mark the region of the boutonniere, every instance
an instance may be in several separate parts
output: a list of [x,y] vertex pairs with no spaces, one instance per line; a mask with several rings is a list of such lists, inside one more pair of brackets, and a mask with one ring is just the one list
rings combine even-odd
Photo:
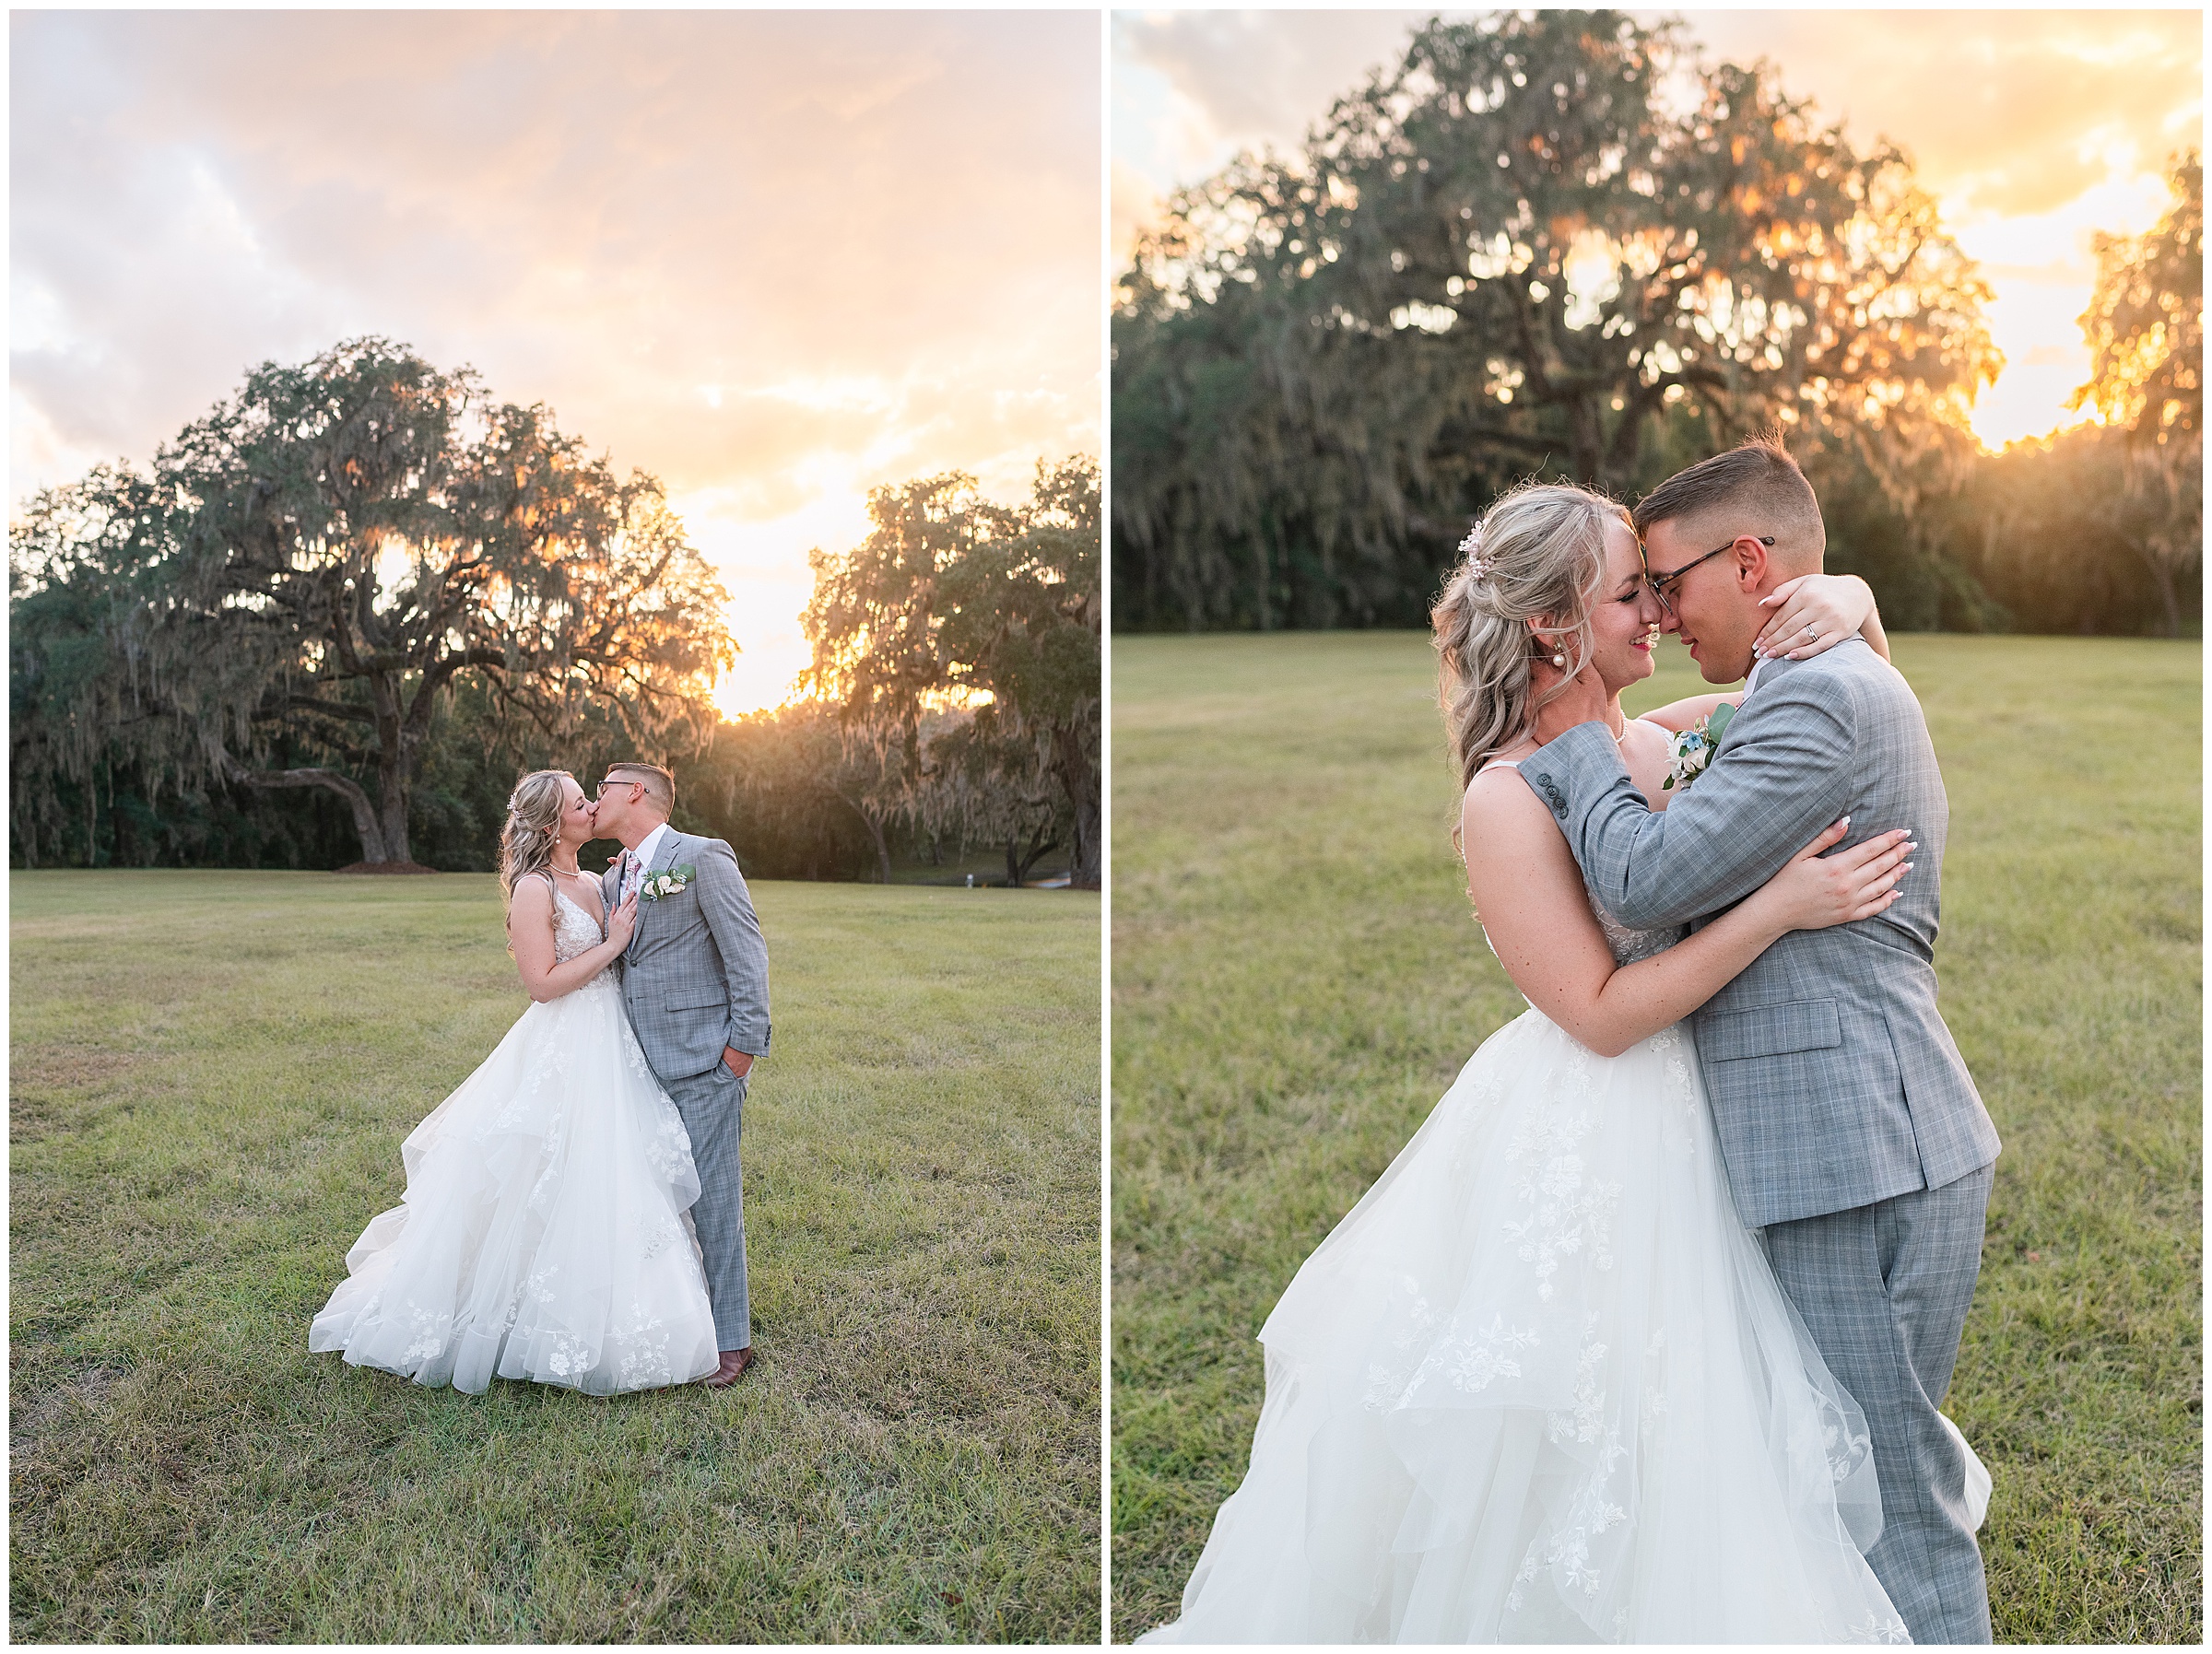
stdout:
[[691,883],[696,874],[695,866],[688,863],[674,866],[658,874],[649,874],[639,887],[641,899],[658,900],[679,892]]
[[1686,788],[1708,768],[1736,709],[1724,702],[1705,718],[1701,718],[1687,729],[1675,733],[1670,738],[1668,773],[1663,782],[1663,790],[1672,790],[1679,786]]

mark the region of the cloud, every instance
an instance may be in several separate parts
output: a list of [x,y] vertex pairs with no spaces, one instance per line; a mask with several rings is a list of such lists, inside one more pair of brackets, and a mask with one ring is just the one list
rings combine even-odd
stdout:
[[1095,19],[1077,13],[16,13],[11,19],[12,382],[17,498],[104,457],[144,457],[265,359],[300,360],[343,337],[373,331],[409,342],[441,365],[473,364],[501,398],[552,405],[565,428],[744,522],[797,518],[826,475],[844,491],[956,467],[1015,494],[1038,457],[1098,451],[1099,37]]
[[1811,97],[1829,122],[1841,121],[1862,146],[1886,135],[1912,153],[1923,182],[1941,196],[1953,217],[2023,216],[2054,211],[2112,174],[2160,170],[2166,156],[2197,130],[2202,110],[2202,15],[2195,12],[1770,12],[1688,13],[1688,27],[1712,59],[1767,57],[1792,92]]
[[[2052,210],[2103,177],[2110,167],[2153,169],[2197,130],[2202,110],[2202,19],[2200,12],[1841,12],[1766,9],[1685,14],[1686,33],[1712,61],[1769,59],[1783,84],[1865,146],[1887,135],[1912,153],[1924,181],[1944,196],[2007,215]],[[1209,12],[1116,13],[1112,32],[1115,83],[1150,76],[1167,94],[1161,119],[1180,129],[1166,156],[1157,133],[1115,131],[1115,150],[1160,192],[1218,166],[1240,147],[1293,147],[1335,98],[1356,88],[1375,66],[1395,62],[1409,33],[1431,14],[1415,11]],[[1163,177],[1160,161],[1196,163]],[[1648,25],[1663,14],[1637,13]]]
[[1112,18],[1115,188],[1114,250],[1125,257],[1138,229],[1155,221],[1161,201],[1176,183],[1194,182],[1218,169],[1241,149],[1291,151],[1335,98],[1358,86],[1371,69],[1398,59],[1408,33],[1430,15],[1418,12],[1117,12]]

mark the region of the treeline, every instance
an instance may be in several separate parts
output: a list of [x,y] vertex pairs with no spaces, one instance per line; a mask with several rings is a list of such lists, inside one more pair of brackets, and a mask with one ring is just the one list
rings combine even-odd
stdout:
[[[1681,466],[1761,429],[1779,429],[1819,489],[1830,524],[1830,568],[1866,576],[1896,627],[2136,634],[2194,631],[2201,600],[2202,171],[2194,151],[2175,160],[2170,213],[2144,238],[2100,238],[2098,297],[2084,320],[2096,364],[2077,400],[2105,422],[1995,456],[1982,452],[1965,425],[1972,397],[2002,367],[1983,319],[1990,293],[1895,147],[1858,150],[1757,67],[1704,65],[1677,22],[1646,27],[1621,12],[1540,12],[1423,26],[1399,63],[1339,100],[1290,157],[1246,157],[1173,198],[1119,286],[1113,320],[1113,589],[1117,625],[1133,630],[1419,625],[1469,520],[1526,475],[1576,479],[1630,499]],[[1699,93],[1688,104],[1663,89],[1679,69]]]
[[[1074,873],[1071,813],[1056,797],[1030,795],[1028,815],[1001,837],[979,837],[980,824],[949,816],[935,821],[870,811],[834,716],[817,703],[803,702],[719,722],[698,753],[660,753],[677,777],[677,827],[728,839],[749,877],[837,881],[959,879],[965,868],[981,883],[1010,884]],[[13,867],[212,867],[326,870],[359,864],[359,841],[344,804],[319,791],[275,792],[214,781],[194,789],[154,785],[140,767],[96,763],[86,775],[49,775],[34,801],[18,781],[11,860]],[[517,776],[537,768],[567,768],[590,785],[614,757],[635,753],[616,736],[518,746],[487,715],[480,693],[464,686],[436,720],[428,758],[410,795],[410,839],[418,864],[441,872],[491,872],[509,792]],[[618,848],[610,840],[586,849],[587,866]]]
[[806,698],[772,711],[724,721],[709,698],[717,671],[733,658],[724,592],[646,474],[618,476],[539,407],[495,404],[472,373],[438,370],[402,346],[364,338],[294,368],[267,364],[141,469],[118,464],[38,495],[10,526],[11,864],[486,870],[493,865],[508,792],[524,770],[564,767],[590,782],[616,757],[647,757],[677,772],[678,825],[729,839],[757,877],[890,878],[896,864],[943,868],[987,852],[1017,882],[1054,856],[1077,883],[1096,884],[1100,861],[1100,508],[1095,462],[1041,465],[1031,499],[1012,507],[986,501],[957,473],[875,492],[869,538],[846,554],[816,552]]

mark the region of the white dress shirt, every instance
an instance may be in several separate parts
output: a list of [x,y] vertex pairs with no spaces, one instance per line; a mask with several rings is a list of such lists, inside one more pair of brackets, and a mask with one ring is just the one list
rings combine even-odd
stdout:
[[646,869],[650,867],[663,839],[670,830],[668,824],[665,821],[654,827],[629,856],[618,901],[627,900],[640,886]]

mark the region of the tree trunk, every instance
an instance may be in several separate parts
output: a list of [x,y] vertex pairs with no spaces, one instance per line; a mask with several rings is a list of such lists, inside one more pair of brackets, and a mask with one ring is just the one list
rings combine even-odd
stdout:
[[1588,488],[1602,490],[1608,487],[1598,400],[1594,393],[1575,395],[1567,405],[1571,480]]
[[882,815],[865,806],[861,801],[834,786],[829,786],[824,789],[860,818],[869,834],[877,856],[879,882],[888,885],[890,881],[890,863]]
[[2161,635],[2167,638],[2179,638],[2182,634],[2182,612],[2173,571],[2165,559],[2153,551],[2145,558],[2151,570],[2163,610]]
[[1081,728],[1074,725],[1055,727],[1053,733],[1053,768],[1073,805],[1072,885],[1083,888],[1100,889],[1102,880],[1102,799],[1098,770],[1085,751]]
[[382,802],[382,837],[385,854],[367,857],[370,861],[408,864],[412,860],[408,831],[408,788],[402,782],[387,791]]
[[371,862],[410,863],[408,813],[416,743],[402,711],[398,686],[392,675],[379,671],[371,679],[379,747],[377,757],[380,829],[383,854],[364,856]]
[[351,811],[365,862],[377,863],[405,859],[403,839],[401,857],[391,856],[378,812],[363,788],[339,771],[314,767],[276,771],[253,771],[226,756],[224,769],[227,778],[241,784],[265,789],[316,787],[330,791],[345,800]]
[[873,815],[864,815],[873,839],[877,860],[878,882],[888,886],[891,881],[891,868],[886,837],[880,821]]
[[2182,617],[2173,569],[2160,554],[2158,545],[2136,534],[2127,534],[2121,536],[2150,575],[2161,605],[2160,637],[2178,638],[2181,634]]
[[2154,575],[2163,607],[2163,636],[2171,639],[2182,636],[2182,613],[2172,572],[2161,562],[2154,562]]
[[1006,851],[1009,886],[1018,889],[1027,882],[1029,874],[1042,856],[1057,845],[1057,839],[1052,836],[1049,820],[1036,830],[1026,850],[1021,849],[1018,837],[1010,837],[1006,843]]

